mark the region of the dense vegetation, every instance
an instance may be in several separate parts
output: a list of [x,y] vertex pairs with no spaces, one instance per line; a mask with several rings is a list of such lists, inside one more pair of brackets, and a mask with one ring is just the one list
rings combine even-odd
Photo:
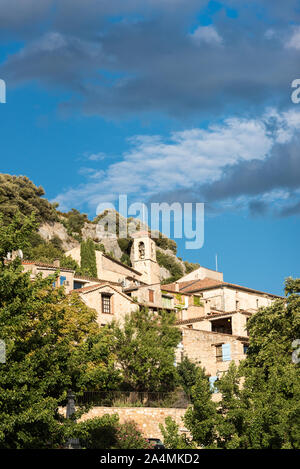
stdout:
[[54,275],[43,279],[40,275],[32,281],[29,273],[24,273],[19,258],[7,264],[3,263],[7,252],[20,248],[26,249],[30,235],[35,226],[34,220],[17,216],[9,226],[0,225],[0,338],[6,343],[6,362],[0,365],[0,448],[20,448],[57,447],[66,441],[69,424],[57,413],[58,406],[65,400],[67,388],[79,391],[88,387],[113,388],[119,384],[119,373],[116,369],[112,347],[113,337],[105,328],[100,329],[97,323],[95,311],[87,307],[76,294],[66,296],[62,288],[53,288]]
[[175,281],[182,277],[184,273],[183,269],[180,263],[172,256],[159,250],[157,250],[156,255],[157,261],[159,265],[165,268],[171,273],[171,277],[167,278],[164,282],[165,283],[170,283]]
[[64,446],[70,437],[79,437],[86,447],[99,447],[103,442],[97,440],[103,426],[110,429],[112,440],[105,443],[107,448],[141,448],[147,446],[139,431],[132,423],[121,424],[97,419],[83,425],[67,419],[58,413],[58,407],[64,403],[69,387],[77,394],[87,390],[111,392],[122,389],[171,391],[177,385],[176,369],[174,365],[175,348],[180,339],[180,332],[174,327],[174,317],[163,314],[157,317],[146,311],[134,313],[126,318],[124,329],[117,324],[100,328],[96,320],[96,312],[86,306],[77,293],[66,295],[63,287],[54,288],[53,283],[58,273],[45,278],[38,276],[32,281],[29,273],[24,273],[19,257],[9,263],[4,262],[7,253],[17,249],[30,250],[30,240],[36,228],[35,219],[16,215],[7,227],[0,221],[0,339],[6,342],[6,361],[0,365],[0,448],[52,448]]
[[23,216],[28,216],[35,212],[37,222],[47,222],[57,221],[58,219],[57,213],[54,206],[43,197],[45,193],[42,187],[36,187],[26,176],[13,176],[0,173],[0,212],[3,216],[3,221],[6,225],[11,221],[15,213],[19,210]]
[[81,268],[80,270],[83,275],[87,275],[88,276],[97,278],[97,267],[96,263],[95,244],[91,239],[87,239],[89,240],[83,241],[82,240],[80,250],[81,258]]
[[77,210],[73,208],[71,211],[65,213],[59,212],[60,216],[60,221],[65,227],[69,236],[72,236],[79,241],[81,241],[82,237],[82,227],[83,229],[85,223],[88,222],[88,218],[86,214],[82,214]]
[[[193,405],[187,411],[184,418],[185,425],[192,435],[191,444],[206,448],[241,449],[300,449],[300,385],[299,350],[294,350],[295,341],[300,337],[300,280],[288,279],[286,283],[286,301],[278,300],[270,306],[262,309],[248,320],[250,342],[247,357],[238,367],[232,362],[228,372],[214,384],[222,399],[217,403],[212,401],[212,388],[204,370],[200,367],[195,368],[185,365],[185,371],[180,375],[189,391]],[[171,447],[177,448],[179,436],[173,422],[168,421],[164,431],[166,440]]]
[[146,310],[140,310],[126,317],[124,327],[117,324],[112,325],[116,342],[115,354],[121,370],[123,384],[123,388],[134,391],[169,391],[174,389],[177,383],[177,378],[176,369],[174,366],[176,347],[180,341],[181,335],[179,330],[174,327],[175,321],[175,315],[163,312],[159,315],[155,315]]
[[[86,223],[91,223],[95,224],[102,220],[108,215],[111,220],[115,220],[116,233],[119,233],[121,215],[117,212],[109,214],[107,210],[96,217],[93,222],[89,222],[87,215],[73,208],[68,212],[60,212],[57,204],[52,204],[43,197],[45,193],[42,187],[38,187],[25,176],[13,176],[6,174],[0,174],[0,212],[3,216],[3,223],[8,224],[19,209],[23,216],[28,216],[34,213],[37,222],[36,231],[32,233],[30,243],[24,254],[27,259],[48,263],[52,263],[54,259],[59,259],[62,267],[71,268],[80,273],[91,276],[96,276],[95,266],[92,253],[92,244],[83,247],[84,257],[83,268],[79,268],[78,264],[69,257],[65,256],[60,239],[56,235],[49,241],[45,241],[37,232],[38,225],[45,223],[59,222],[65,227],[70,238],[82,244],[83,238],[83,229]],[[160,251],[158,255],[158,263],[170,271],[171,275],[167,282],[175,280],[184,274],[184,269],[174,256]],[[130,255],[132,243],[132,238],[118,238],[118,243],[122,253],[120,261],[128,266],[132,266]],[[176,256],[177,248],[176,242],[158,233],[158,237],[153,239],[161,250],[169,250]],[[132,224],[138,229],[141,224],[132,218],[128,218],[125,222],[128,228]],[[185,271],[189,272],[197,268],[198,264],[185,263]],[[96,250],[105,251],[104,245],[96,242],[94,246]],[[105,226],[106,231],[109,226]]]

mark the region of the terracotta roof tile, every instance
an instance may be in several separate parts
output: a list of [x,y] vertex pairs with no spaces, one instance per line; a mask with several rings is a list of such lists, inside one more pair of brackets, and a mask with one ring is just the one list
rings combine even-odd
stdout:
[[67,268],[60,266],[56,266],[53,264],[40,262],[38,261],[24,260],[23,262],[22,260],[22,265],[34,265],[40,267],[53,268],[51,269],[66,271],[74,272],[74,270],[69,268]]

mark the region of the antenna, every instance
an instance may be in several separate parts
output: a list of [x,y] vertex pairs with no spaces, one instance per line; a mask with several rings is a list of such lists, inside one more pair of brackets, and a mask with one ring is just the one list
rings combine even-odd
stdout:
[[218,271],[218,254],[215,255],[216,267],[216,271]]

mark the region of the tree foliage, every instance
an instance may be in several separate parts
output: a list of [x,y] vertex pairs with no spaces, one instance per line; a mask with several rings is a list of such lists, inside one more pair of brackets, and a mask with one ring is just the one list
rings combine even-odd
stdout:
[[179,342],[181,337],[180,331],[174,327],[175,317],[173,314],[164,312],[156,315],[143,308],[127,316],[123,326],[116,324],[112,325],[115,337],[115,351],[117,359],[121,369],[123,384],[126,389],[134,391],[169,391],[174,389],[176,382],[175,349]]
[[205,447],[214,447],[230,449],[300,449],[300,386],[299,363],[292,359],[294,341],[300,337],[300,280],[287,279],[286,284],[287,300],[278,300],[268,307],[259,310],[248,322],[250,341],[247,358],[238,368],[232,363],[228,371],[217,383],[217,388],[221,395],[221,401],[215,405],[209,397],[209,387],[205,376],[198,376],[196,384],[192,389],[193,408],[188,409],[185,418],[186,426],[191,432],[195,441]]
[[159,250],[157,250],[156,255],[157,261],[159,265],[165,268],[171,273],[171,277],[166,280],[166,284],[177,280],[183,276],[184,274],[183,269],[181,265],[176,259],[174,256],[165,253]]
[[95,247],[94,242],[90,239],[87,240],[82,242],[81,245],[81,272],[83,275],[87,275],[91,277],[97,277],[97,269],[96,260]]
[[66,439],[66,422],[58,412],[58,407],[64,401],[68,387],[78,392],[91,387],[108,387],[118,382],[119,373],[115,368],[115,358],[113,354],[113,336],[99,327],[96,320],[96,312],[85,305],[76,293],[66,296],[63,288],[52,288],[57,274],[44,278],[39,275],[33,281],[28,273],[24,273],[19,257],[8,263],[4,261],[7,252],[24,246],[31,229],[35,228],[33,219],[25,219],[21,221],[17,215],[8,227],[0,226],[0,339],[6,342],[6,362],[0,365],[0,448],[27,448],[56,447],[62,445]]
[[43,187],[37,187],[26,176],[14,176],[6,174],[0,174],[0,212],[3,216],[3,223],[7,225],[10,223],[17,211],[21,212],[23,216],[29,216],[34,212],[38,223],[45,221],[51,222],[58,219],[55,207],[46,199],[42,198],[45,193]]
[[186,395],[190,397],[192,388],[196,383],[197,372],[199,367],[196,363],[192,362],[189,358],[185,356],[181,362],[177,365],[177,371],[179,379],[179,383],[182,387],[186,394]]
[[168,416],[165,420],[165,425],[159,424],[160,430],[163,436],[163,442],[166,449],[191,449],[195,448],[195,443],[188,439],[185,435],[179,434],[179,426],[172,417]]
[[135,422],[131,421],[126,421],[121,424],[117,414],[110,415],[106,414],[99,418],[95,418],[80,422],[76,426],[73,430],[71,436],[79,439],[81,447],[88,449],[144,449],[149,448],[149,444],[142,435]]
[[61,217],[61,221],[67,230],[68,234],[71,236],[75,233],[77,233],[80,237],[82,233],[82,228],[83,228],[86,222],[88,222],[88,218],[86,214],[81,214],[77,209],[73,208],[72,209],[72,210],[68,212],[64,213],[60,213]]

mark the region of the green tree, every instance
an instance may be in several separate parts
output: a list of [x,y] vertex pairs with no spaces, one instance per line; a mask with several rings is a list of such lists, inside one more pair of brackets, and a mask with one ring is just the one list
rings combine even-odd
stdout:
[[17,215],[7,227],[0,226],[0,337],[6,343],[6,363],[0,364],[0,448],[31,448],[54,447],[62,445],[67,437],[65,431],[69,424],[58,414],[58,407],[64,401],[68,387],[78,392],[96,384],[106,387],[119,378],[115,370],[112,350],[113,342],[109,343],[109,335],[104,335],[104,331],[100,330],[96,320],[96,312],[87,307],[76,294],[66,296],[63,288],[52,288],[56,275],[45,278],[38,276],[32,281],[29,273],[24,273],[19,257],[8,263],[4,261],[7,252],[26,246],[30,231],[36,227],[33,219],[22,219]]
[[37,187],[26,176],[14,176],[6,174],[0,174],[0,212],[3,216],[3,223],[7,225],[10,223],[17,211],[21,212],[23,216],[29,216],[33,213],[35,213],[37,222],[40,223],[44,221],[57,221],[58,217],[54,205],[42,197],[45,193],[43,187]]
[[199,367],[198,365],[193,362],[187,357],[185,356],[182,361],[178,364],[177,369],[177,371],[179,379],[179,384],[180,384],[187,395],[188,396],[190,396],[192,387],[196,384],[197,371]]
[[91,449],[110,449],[115,447],[117,440],[117,438],[119,419],[117,414],[110,415],[106,414],[101,417],[86,420],[78,423],[75,427],[71,428],[70,437],[79,439],[82,448]]
[[124,327],[117,324],[112,325],[115,337],[115,351],[118,362],[120,366],[124,385],[126,389],[137,391],[166,391],[173,390],[176,384],[175,349],[180,341],[181,335],[179,330],[174,326],[175,322],[175,314],[163,312],[159,314],[150,313],[146,308],[132,313],[125,318]]
[[80,443],[83,448],[92,449],[144,449],[149,448],[149,444],[142,435],[135,422],[131,421],[125,421],[122,425],[119,421],[119,416],[116,414],[110,415],[106,414],[99,418],[95,418],[80,422],[73,428],[71,429],[70,436],[73,438],[79,438]]
[[208,377],[205,373],[205,370],[199,367],[196,376],[196,383],[191,389],[190,395],[192,404],[188,409],[184,417],[184,422],[188,430],[190,431],[194,441],[200,446],[206,448],[213,448],[216,446],[217,432],[217,427],[219,418],[217,410],[217,404],[211,400],[212,393]]
[[192,449],[197,446],[184,435],[179,434],[179,426],[172,417],[168,416],[165,420],[165,426],[159,424],[160,430],[163,436],[163,441],[165,448],[170,449]]
[[86,275],[93,277],[97,277],[97,267],[96,262],[95,245],[93,241],[94,240],[89,239],[87,240],[82,242],[81,245],[81,269],[80,269],[83,274]]
[[61,213],[62,216],[61,220],[64,225],[66,228],[69,235],[72,236],[73,233],[76,233],[81,236],[82,231],[82,227],[83,229],[85,223],[88,222],[88,218],[86,214],[81,214],[78,210],[73,208],[72,210],[66,213]]
[[[248,322],[248,327],[250,338],[250,344],[247,357],[238,368],[232,363],[227,373],[217,383],[217,388],[221,395],[221,399],[216,410],[211,409],[211,416],[208,415],[208,410],[213,404],[209,399],[207,387],[204,398],[202,388],[197,389],[198,384],[192,389],[193,401],[194,406],[188,410],[185,419],[186,424],[193,436],[194,440],[205,447],[252,449],[300,449],[300,381],[298,360],[292,360],[293,346],[294,341],[300,337],[300,279],[294,280],[290,278],[286,282],[286,300],[278,300],[268,307],[259,310]],[[207,428],[209,428],[209,438],[207,438]],[[199,413],[199,405],[203,410]]]

